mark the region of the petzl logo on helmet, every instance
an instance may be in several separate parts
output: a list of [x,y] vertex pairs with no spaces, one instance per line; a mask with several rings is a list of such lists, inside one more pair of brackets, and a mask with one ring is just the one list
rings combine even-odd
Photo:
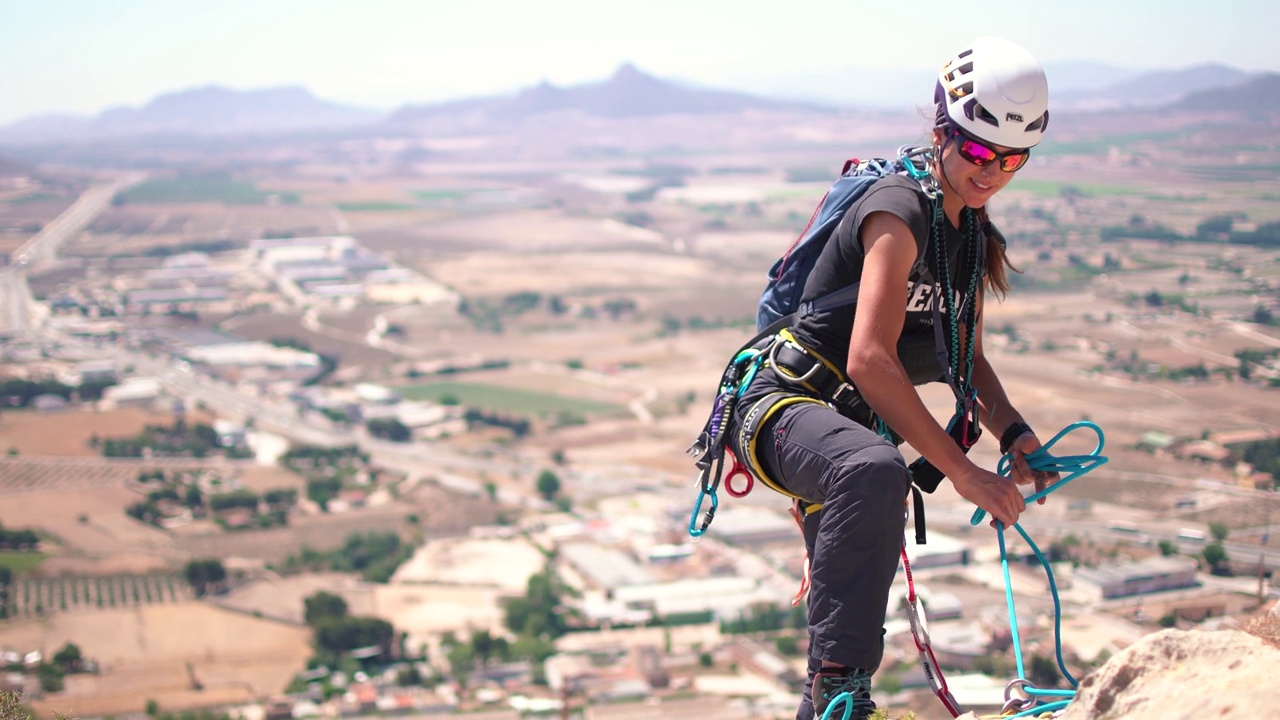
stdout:
[[1022,115],[1017,113],[1010,112],[1006,114],[1006,120],[1020,123],[1024,122]]

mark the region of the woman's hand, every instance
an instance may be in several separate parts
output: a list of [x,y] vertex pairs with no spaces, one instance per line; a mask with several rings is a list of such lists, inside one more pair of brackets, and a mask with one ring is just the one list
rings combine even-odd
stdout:
[[[1012,469],[1011,475],[1017,484],[1034,484],[1037,493],[1059,480],[1059,474],[1050,472],[1041,472],[1033,470],[1025,456],[1043,447],[1033,431],[1028,430],[1016,438],[1009,449],[1012,459],[1011,465]],[[1041,496],[1036,502],[1042,506],[1047,498]]]
[[961,496],[989,513],[996,520],[1000,520],[1006,527],[1014,525],[1026,507],[1024,499],[1014,483],[1010,479],[972,465],[970,471],[951,478],[953,486]]

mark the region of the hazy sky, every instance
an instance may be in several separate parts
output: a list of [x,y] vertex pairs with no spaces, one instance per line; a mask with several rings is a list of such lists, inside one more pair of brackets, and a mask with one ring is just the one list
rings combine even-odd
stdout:
[[1179,68],[1213,60],[1247,70],[1280,71],[1280,53],[1275,34],[1280,24],[1280,1],[1261,0],[955,0],[419,0],[0,0],[0,123],[48,111],[91,114],[116,105],[140,106],[159,93],[211,84],[243,89],[301,84],[327,99],[386,110],[407,103],[505,92],[546,80],[561,85],[603,79],[628,60],[656,75],[743,88],[763,80],[850,67],[933,68],[978,34],[1002,35],[1023,43],[1043,61],[1095,60],[1130,68]]

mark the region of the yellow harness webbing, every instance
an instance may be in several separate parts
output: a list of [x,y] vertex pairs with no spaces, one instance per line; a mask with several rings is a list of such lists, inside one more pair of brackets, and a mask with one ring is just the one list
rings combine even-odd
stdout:
[[[844,373],[824,357],[800,343],[788,328],[778,332],[778,342],[789,344],[819,362],[836,378],[845,379]],[[807,382],[807,377],[794,375],[778,364],[772,361],[773,353],[770,353],[770,362],[766,364],[772,367],[781,377],[810,391],[817,395],[821,395],[821,389]]]
[[814,403],[827,407],[821,400],[803,395],[780,392],[773,392],[754,402],[744,415],[738,435],[738,443],[750,472],[769,488],[785,496],[801,502],[805,516],[821,509],[822,504],[812,502],[789,491],[767,475],[758,459],[757,448],[758,430],[768,419],[783,408],[800,403]]

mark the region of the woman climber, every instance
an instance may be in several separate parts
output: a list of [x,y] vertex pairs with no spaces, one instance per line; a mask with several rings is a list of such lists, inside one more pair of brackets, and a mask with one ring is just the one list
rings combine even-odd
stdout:
[[[1026,503],[1014,483],[1044,488],[1052,476],[1032,471],[1024,457],[1042,444],[1012,403],[984,353],[981,337],[983,303],[988,290],[1001,296],[1009,289],[1004,241],[987,220],[986,205],[1026,163],[1048,124],[1047,81],[1041,66],[1027,50],[1005,39],[983,36],[961,51],[941,69],[935,91],[936,114],[925,181],[894,174],[877,181],[846,212],[804,284],[805,302],[859,282],[856,303],[801,315],[776,338],[777,347],[737,401],[727,435],[738,458],[753,450],[752,465],[810,510],[802,519],[811,572],[809,599],[809,675],[797,719],[820,717],[834,698],[847,692],[856,717],[867,717],[875,706],[870,697],[870,679],[882,660],[886,607],[904,537],[904,502],[913,478],[895,443],[905,441],[950,480],[956,492],[1008,526],[1016,522]],[[960,404],[955,421],[976,420],[1000,438],[1001,451],[1014,454],[1012,481],[974,464],[959,445],[952,427],[944,428],[930,413],[914,386],[942,379],[952,384]],[[750,427],[751,448],[740,446],[743,426]],[[853,389],[831,394],[814,388]]]

